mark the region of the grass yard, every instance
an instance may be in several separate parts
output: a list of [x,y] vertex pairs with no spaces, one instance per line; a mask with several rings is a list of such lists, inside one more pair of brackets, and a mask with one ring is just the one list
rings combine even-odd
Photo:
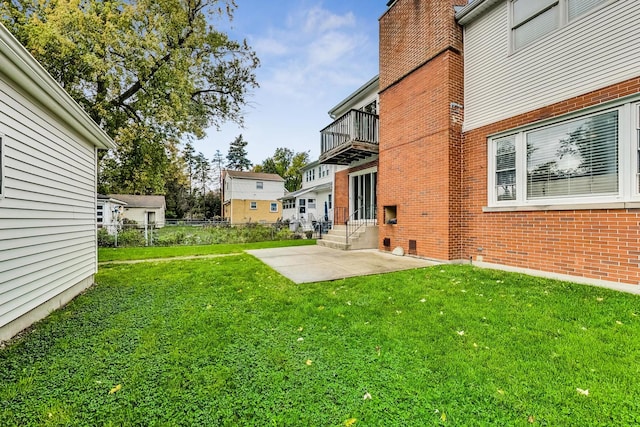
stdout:
[[0,352],[0,426],[52,425],[90,425],[351,426],[500,425],[599,426],[640,425],[640,297],[606,290],[501,272],[452,265],[322,283],[295,285],[246,253],[211,259],[105,266],[97,276],[98,285]]
[[316,240],[310,239],[305,240],[268,241],[238,244],[217,244],[207,245],[185,246],[151,247],[136,247],[98,248],[98,258],[99,262],[104,262],[128,260],[141,260],[159,258],[193,256],[224,254],[241,254],[244,250],[282,247],[291,246],[316,245]]

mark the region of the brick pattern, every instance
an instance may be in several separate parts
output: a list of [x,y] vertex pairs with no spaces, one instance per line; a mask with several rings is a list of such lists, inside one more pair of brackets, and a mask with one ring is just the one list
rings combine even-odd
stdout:
[[523,114],[465,133],[463,137],[462,234],[463,258],[477,260],[479,255],[486,262],[611,281],[636,284],[640,283],[640,209],[622,209],[509,212],[482,212],[482,207],[487,205],[487,135],[504,131],[540,120],[554,117],[604,102],[640,92],[640,78],[635,78]]
[[453,6],[463,6],[467,4],[466,0],[399,0],[380,18],[380,89],[384,90],[435,56],[440,52],[452,47],[458,51],[462,51],[462,31],[455,21]]
[[416,255],[439,259],[455,259],[461,256],[460,188],[461,184],[461,137],[463,90],[463,66],[461,52],[461,31],[455,22],[453,4],[467,4],[448,0],[426,1],[400,0],[381,18],[380,121],[380,163],[378,175],[378,212],[384,212],[384,206],[396,206],[397,224],[384,224],[380,214],[379,248],[383,250],[383,239],[390,238],[392,248],[400,246],[408,253],[410,240],[416,241]]

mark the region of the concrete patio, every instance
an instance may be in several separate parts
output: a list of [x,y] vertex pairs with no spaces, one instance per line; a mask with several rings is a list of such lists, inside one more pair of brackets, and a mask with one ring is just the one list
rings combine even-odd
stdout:
[[427,260],[405,256],[396,256],[373,249],[348,251],[338,250],[314,245],[312,246],[302,246],[252,250],[245,251],[254,256],[284,276],[296,283],[306,283],[335,280],[350,277],[377,274],[432,266],[437,263]]

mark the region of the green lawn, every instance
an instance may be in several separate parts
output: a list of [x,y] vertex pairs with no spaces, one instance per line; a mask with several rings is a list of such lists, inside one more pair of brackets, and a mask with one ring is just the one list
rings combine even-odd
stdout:
[[0,425],[90,425],[353,426],[496,425],[603,426],[640,425],[640,297],[596,288],[464,266],[447,266],[297,286],[247,254],[219,258],[103,267],[96,280],[100,284],[39,324],[28,334],[0,352]]
[[98,248],[98,258],[99,262],[103,262],[127,260],[137,260],[172,257],[226,254],[240,253],[245,250],[252,249],[272,248],[290,246],[313,245],[317,244],[315,239],[302,240],[268,241],[261,242],[236,244],[220,244],[188,246],[150,247],[136,247]]

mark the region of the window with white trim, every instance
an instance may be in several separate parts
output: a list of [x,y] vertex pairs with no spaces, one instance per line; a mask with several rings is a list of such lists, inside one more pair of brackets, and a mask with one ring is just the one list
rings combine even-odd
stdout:
[[517,50],[540,38],[556,29],[564,26],[599,6],[611,1],[610,0],[511,0],[511,19],[512,49]]
[[257,208],[257,202],[255,201],[251,201],[250,204],[250,209],[252,210],[256,210]]
[[283,209],[291,209],[295,208],[295,199],[284,199],[283,202]]
[[275,202],[271,202],[270,205],[270,212],[274,213],[277,212],[278,212],[278,204]]
[[264,187],[264,185],[262,181],[257,181],[256,184],[256,189],[263,189]]
[[316,200],[314,199],[309,199],[307,200],[308,204],[308,207],[311,209],[315,209],[316,207]]
[[[489,206],[526,206],[562,204],[597,203],[638,200],[640,193],[640,109],[638,104],[626,104],[618,107],[574,117],[537,127],[528,127],[521,131],[513,131],[489,139]],[[633,162],[623,161],[626,156],[633,158]]]

